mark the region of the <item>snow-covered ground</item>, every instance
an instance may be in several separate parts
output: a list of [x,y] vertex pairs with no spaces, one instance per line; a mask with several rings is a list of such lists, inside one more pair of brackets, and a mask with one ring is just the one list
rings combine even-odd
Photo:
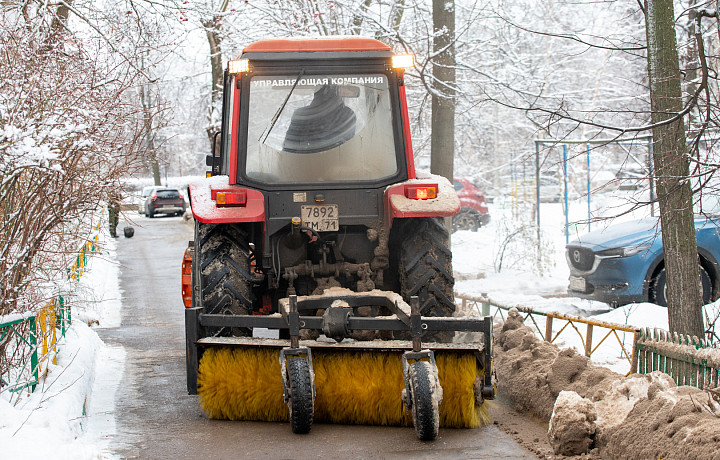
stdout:
[[100,327],[116,327],[120,325],[121,296],[118,283],[119,269],[116,260],[115,243],[104,228],[99,245],[102,253],[89,259],[87,269],[76,288],[76,296],[67,299],[73,313],[73,322],[64,339],[60,340],[56,365],[50,364],[46,375],[42,378],[35,392],[0,393],[0,457],[7,459],[90,459],[111,458],[108,448],[108,436],[114,432],[114,416],[112,411],[116,390],[122,377],[125,354],[123,349],[108,346],[101,341],[93,328]]
[[[73,302],[73,324],[61,342],[57,365],[51,365],[35,394],[0,392],[0,442],[3,458],[82,459],[111,458],[108,448],[109,438],[114,432],[113,402],[115,392],[122,376],[125,353],[122,348],[109,347],[100,340],[93,328],[119,327],[121,306],[115,241],[109,238],[105,229],[100,242],[103,255],[91,259],[87,270],[77,288],[77,297]],[[551,203],[542,206],[543,230],[543,246],[542,277],[538,272],[533,258],[537,253],[534,245],[519,240],[510,242],[503,258],[503,268],[498,272],[498,257],[512,223],[517,221],[517,208],[507,203],[490,204],[492,223],[476,232],[457,232],[452,237],[456,290],[461,295],[478,296],[484,293],[500,303],[528,306],[540,311],[583,316],[617,324],[627,324],[637,327],[654,327],[667,328],[667,310],[650,304],[636,304],[613,310],[604,304],[564,297],[567,284],[568,270],[564,259],[565,223],[561,205]],[[592,360],[624,374],[629,367],[623,360],[618,349],[598,349]],[[578,334],[564,334],[558,339],[561,344],[583,348]],[[581,203],[575,203],[575,212],[586,212]],[[631,343],[631,334],[625,334],[625,344]],[[596,341],[603,336],[595,331]]]

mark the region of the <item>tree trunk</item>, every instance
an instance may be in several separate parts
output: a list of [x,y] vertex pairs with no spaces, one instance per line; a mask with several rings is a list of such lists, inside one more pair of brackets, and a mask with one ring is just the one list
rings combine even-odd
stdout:
[[[702,300],[699,284],[698,256],[695,235],[691,185],[689,181],[689,163],[686,155],[685,122],[681,119],[653,129],[653,155],[660,212],[667,284],[667,300],[670,331],[703,337],[704,331],[701,309]],[[669,0],[647,0],[646,5],[646,27],[648,51],[648,68],[650,87],[652,122],[656,124],[675,116],[682,108],[681,81],[675,31],[673,1]]]
[[405,0],[396,0],[393,6],[393,10],[391,14],[392,20],[392,27],[395,33],[398,33],[402,19],[405,9]]
[[205,29],[210,49],[211,73],[212,77],[211,88],[211,100],[207,132],[209,139],[211,154],[213,151],[213,145],[214,135],[220,128],[222,96],[224,75],[221,44],[222,40],[221,29],[222,29],[221,14],[227,10],[229,0],[223,0],[216,13],[211,19],[202,21],[202,24]]
[[68,0],[65,2],[60,4],[57,8],[56,13],[52,21],[51,28],[51,40],[55,42],[56,41],[60,41],[60,37],[64,32],[66,27],[70,12],[69,5],[72,4],[72,0]]
[[154,185],[158,186],[162,185],[161,182],[160,171],[156,148],[154,144],[154,139],[155,131],[153,125],[153,119],[150,108],[152,104],[151,105],[150,94],[145,83],[140,86],[140,94],[144,117],[146,142],[146,151],[148,156],[148,160],[153,177]]
[[455,132],[455,23],[454,0],[433,0],[433,28],[434,32],[433,45],[435,57],[433,61],[433,76],[431,154],[431,172],[453,180]]
[[218,20],[213,20],[202,23],[206,29],[206,33],[210,49],[210,55],[212,78],[212,86],[211,99],[213,104],[217,101],[221,100],[223,85],[223,71],[222,60],[221,39],[219,34],[220,24]]
[[360,35],[362,31],[362,25],[364,21],[364,18],[370,5],[373,0],[364,0],[360,5],[360,11],[354,13],[353,18],[353,33],[356,35]]

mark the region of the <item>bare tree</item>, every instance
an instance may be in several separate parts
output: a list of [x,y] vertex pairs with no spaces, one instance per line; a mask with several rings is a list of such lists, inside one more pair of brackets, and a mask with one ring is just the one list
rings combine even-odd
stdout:
[[[110,51],[107,37],[81,38],[71,32],[63,5],[71,12],[75,6],[64,2],[60,7],[43,2],[7,0],[0,10],[0,106],[0,314],[36,312],[47,303],[66,282],[67,272],[79,249],[87,240],[91,224],[100,208],[122,189],[122,178],[140,169],[145,125],[142,111],[133,95],[140,73],[129,60]],[[23,345],[9,347],[7,334],[0,344],[0,375],[7,368],[8,360],[23,356]]]
[[211,145],[214,139],[214,133],[219,130],[219,121],[220,117],[223,85],[223,54],[222,50],[223,32],[222,19],[227,10],[229,4],[229,0],[221,0],[220,4],[216,7],[211,9],[208,13],[201,18],[201,23],[205,31],[210,50],[211,78],[210,119],[207,131]]
[[[670,331],[702,337],[704,335],[703,320],[701,311],[702,299],[698,282],[699,276],[697,249],[695,234],[692,191],[689,179],[689,164],[686,152],[685,127],[683,118],[675,116],[683,109],[679,63],[676,40],[674,7],[672,0],[648,0],[646,4],[648,59],[648,73],[650,84],[652,130],[654,147],[653,154],[661,223],[667,286],[667,300]],[[662,123],[669,119],[675,119],[670,123]]]

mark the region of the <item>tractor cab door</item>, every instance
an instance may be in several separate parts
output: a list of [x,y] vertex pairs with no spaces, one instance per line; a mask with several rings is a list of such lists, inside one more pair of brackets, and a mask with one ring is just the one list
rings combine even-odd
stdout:
[[220,131],[215,132],[212,138],[212,154],[206,157],[206,165],[210,167],[209,175],[212,176],[223,174],[228,174],[229,168],[229,156],[231,141],[231,135],[224,135],[231,132],[232,109],[233,93],[232,91],[235,80],[235,75],[231,74],[226,70],[224,74],[221,127]]

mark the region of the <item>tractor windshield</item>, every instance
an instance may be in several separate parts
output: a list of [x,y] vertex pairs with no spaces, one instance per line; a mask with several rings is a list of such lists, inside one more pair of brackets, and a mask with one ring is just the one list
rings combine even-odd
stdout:
[[387,76],[382,74],[364,75],[296,75],[283,76],[255,76],[250,83],[246,175],[250,178],[273,184],[304,182],[376,180],[394,175],[398,171],[392,124],[392,114]]

